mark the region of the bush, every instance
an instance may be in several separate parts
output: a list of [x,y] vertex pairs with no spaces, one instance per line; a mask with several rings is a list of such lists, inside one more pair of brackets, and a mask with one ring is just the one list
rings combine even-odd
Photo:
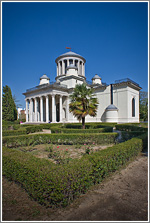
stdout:
[[141,127],[132,125],[130,124],[119,124],[115,125],[116,129],[122,131],[136,131],[145,132],[149,130],[146,128]]
[[26,127],[26,132],[27,134],[31,133],[38,132],[42,131],[43,127],[39,125],[34,125],[32,126]]
[[18,130],[10,130],[2,131],[2,135],[5,136],[9,136],[22,135],[26,134],[26,129],[20,129]]
[[89,144],[93,144],[93,142],[96,144],[103,144],[107,145],[115,142],[118,135],[117,133],[95,133],[91,134],[87,133],[88,134],[41,134],[43,135],[38,134],[30,135],[12,136],[8,137],[8,136],[3,137],[3,145],[8,147],[10,148],[22,146],[28,146],[30,145],[50,143],[57,144],[71,145],[74,144],[85,144],[83,143]]
[[[117,123],[86,123],[85,125],[85,129],[90,129],[103,128],[108,127],[112,127]],[[70,124],[64,124],[63,128],[64,126],[64,128],[75,129],[82,129],[82,124],[80,123],[72,123]]]
[[60,165],[56,165],[47,160],[41,159],[34,157],[30,154],[24,154],[23,152],[13,149],[3,148],[3,175],[9,179],[17,182],[21,184],[26,190],[30,196],[31,196],[40,203],[48,207],[52,207],[65,206],[81,193],[85,193],[90,186],[97,183],[100,183],[105,176],[109,175],[110,172],[116,171],[119,167],[123,165],[131,159],[139,154],[142,149],[142,139],[133,138],[133,139],[94,153],[90,155],[88,154],[84,156],[79,160],[73,160],[68,164]]
[[122,131],[121,133],[122,141],[126,141],[134,137],[137,137],[141,135],[141,131]]
[[64,128],[52,127],[51,130],[52,133],[65,133],[67,134],[78,133],[82,134],[80,133],[97,133],[108,132],[112,132],[113,128],[114,127],[109,127],[101,128],[95,129],[97,128],[92,129],[88,128],[90,129],[76,129]]

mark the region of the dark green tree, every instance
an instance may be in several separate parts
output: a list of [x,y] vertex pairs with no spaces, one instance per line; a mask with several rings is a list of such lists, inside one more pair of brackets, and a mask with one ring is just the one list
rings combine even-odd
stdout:
[[8,121],[13,121],[17,119],[17,112],[16,105],[12,96],[12,93],[10,87],[6,85],[6,86],[3,87],[2,105],[2,119]]
[[148,119],[148,93],[144,91],[141,91],[140,94],[140,120],[147,121]]
[[75,86],[74,91],[72,95],[70,95],[71,102],[69,105],[69,109],[73,114],[79,121],[82,120],[82,128],[85,129],[85,117],[88,115],[95,117],[97,112],[98,102],[98,101],[94,94],[93,93],[93,89],[91,88],[87,88],[86,84],[83,83],[82,85],[79,84]]

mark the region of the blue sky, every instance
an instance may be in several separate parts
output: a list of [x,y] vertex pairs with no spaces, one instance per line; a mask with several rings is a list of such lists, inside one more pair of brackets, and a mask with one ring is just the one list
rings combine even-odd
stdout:
[[72,51],[81,55],[86,59],[86,78],[91,81],[92,77],[97,74],[102,78],[102,82],[109,84],[114,83],[117,79],[129,78],[136,82],[142,87],[144,91],[148,91],[148,2],[142,2],[77,2],[63,3],[57,2],[2,2],[2,86],[9,85],[13,95],[15,95],[22,107],[26,107],[23,93],[29,88],[39,85],[39,79],[43,74],[47,74],[51,81],[55,81],[56,73],[56,68],[55,59],[60,55],[68,51],[64,47],[72,47]]

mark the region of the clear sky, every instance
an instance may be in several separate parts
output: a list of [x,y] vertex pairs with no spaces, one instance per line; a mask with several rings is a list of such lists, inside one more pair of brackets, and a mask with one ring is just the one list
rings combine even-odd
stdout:
[[55,81],[56,73],[56,68],[55,59],[60,55],[67,52],[66,47],[72,47],[72,51],[82,56],[86,59],[85,70],[87,80],[91,80],[96,73],[102,78],[102,82],[109,84],[114,83],[117,79],[129,78],[136,82],[141,86],[143,91],[148,91],[148,2],[68,2],[2,2],[2,86],[8,85],[12,89],[12,94],[16,96],[23,108],[25,107],[25,97],[21,94],[28,89],[39,85],[39,79],[43,74],[47,74],[51,81]]

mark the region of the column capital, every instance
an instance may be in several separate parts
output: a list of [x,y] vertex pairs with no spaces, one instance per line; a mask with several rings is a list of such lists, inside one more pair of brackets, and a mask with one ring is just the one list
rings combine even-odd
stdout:
[[53,93],[51,95],[52,97],[56,97],[54,96],[57,94]]

